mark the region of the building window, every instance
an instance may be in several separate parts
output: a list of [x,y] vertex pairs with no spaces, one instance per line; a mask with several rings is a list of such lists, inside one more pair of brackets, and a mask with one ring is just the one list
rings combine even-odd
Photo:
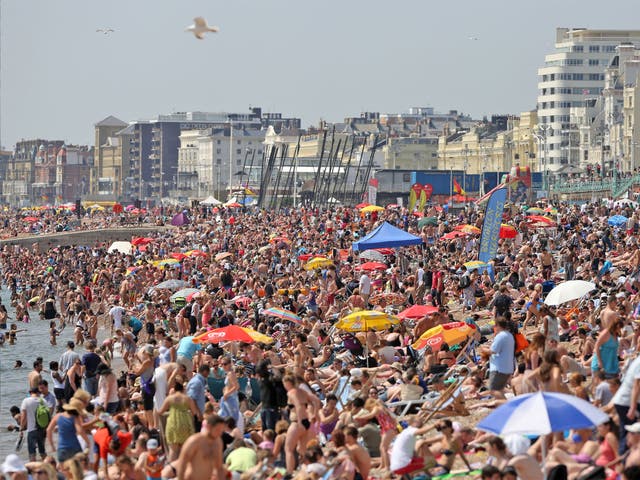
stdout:
[[404,173],[403,176],[403,182],[406,183],[411,182],[410,173]]
[[216,151],[217,154],[221,154],[222,153],[222,149],[221,148],[217,148]]
[[217,158],[216,160],[216,164],[219,165],[223,162],[222,161],[221,158]]
[[221,140],[219,138],[216,143],[219,145],[221,144]]
[[241,154],[242,150],[240,149],[236,149],[236,154],[239,154],[237,155]]
[[241,159],[237,159],[236,164],[238,165],[242,165],[242,161]]
[[599,60],[597,59],[589,59],[589,66],[597,66],[599,64]]
[[615,52],[616,48],[616,46],[614,45],[605,45],[604,47],[603,45],[602,51],[607,53],[611,53]]
[[584,51],[584,47],[581,45],[575,45],[572,47],[572,51],[575,52],[582,52]]
[[237,145],[239,145],[241,144],[241,140],[237,140],[236,144],[237,142]]
[[584,79],[584,75],[581,73],[573,73],[571,79],[573,80],[580,81]]
[[600,49],[601,48],[597,45],[590,45],[589,48],[589,52],[592,53],[599,53]]

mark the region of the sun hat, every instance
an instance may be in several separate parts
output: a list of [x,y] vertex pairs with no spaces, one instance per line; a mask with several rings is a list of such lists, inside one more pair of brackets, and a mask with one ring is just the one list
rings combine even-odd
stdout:
[[26,472],[27,469],[23,461],[15,454],[9,454],[1,465],[1,469],[3,474],[7,474],[17,472]]
[[84,409],[84,405],[80,400],[73,398],[68,403],[62,406],[63,410],[68,411],[74,411],[76,412],[80,415],[84,415],[87,413]]

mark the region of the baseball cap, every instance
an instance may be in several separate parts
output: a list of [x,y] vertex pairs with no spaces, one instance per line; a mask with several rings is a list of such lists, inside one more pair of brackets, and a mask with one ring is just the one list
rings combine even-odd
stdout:
[[632,424],[625,426],[625,430],[628,432],[633,433],[640,433],[640,422],[636,422]]
[[147,449],[156,449],[159,447],[158,440],[153,438],[151,439],[149,439],[146,444]]

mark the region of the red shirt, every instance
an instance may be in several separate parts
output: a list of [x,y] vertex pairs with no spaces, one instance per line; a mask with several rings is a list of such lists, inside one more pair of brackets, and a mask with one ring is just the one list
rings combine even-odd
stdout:
[[117,433],[120,440],[120,449],[116,452],[110,451],[109,445],[112,437],[109,432],[108,428],[104,427],[99,429],[94,435],[94,440],[99,449],[99,457],[106,460],[110,452],[115,456],[118,456],[124,453],[126,449],[132,442],[132,433],[119,431]]

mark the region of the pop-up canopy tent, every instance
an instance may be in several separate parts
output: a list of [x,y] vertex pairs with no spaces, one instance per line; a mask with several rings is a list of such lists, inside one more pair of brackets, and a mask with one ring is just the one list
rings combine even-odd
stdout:
[[422,243],[422,239],[405,231],[395,227],[385,221],[384,223],[372,231],[362,239],[352,244],[353,251],[361,251],[370,249],[385,248],[393,248],[410,245],[417,245]]

